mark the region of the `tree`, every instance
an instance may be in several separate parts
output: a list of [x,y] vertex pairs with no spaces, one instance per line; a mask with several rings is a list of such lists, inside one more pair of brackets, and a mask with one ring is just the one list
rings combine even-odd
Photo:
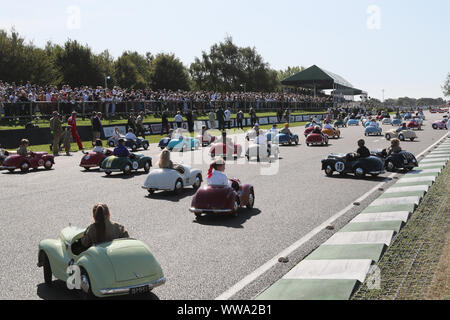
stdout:
[[55,60],[56,67],[59,69],[63,77],[64,83],[66,83],[73,87],[81,86],[83,85],[96,86],[102,84],[104,79],[104,75],[93,54],[88,46],[83,46],[75,40],[69,40],[65,44],[63,50],[57,50]]
[[174,54],[169,54],[159,53],[151,62],[151,78],[152,88],[157,90],[161,89],[178,90],[189,90],[189,78],[187,70],[180,60],[176,58]]
[[201,90],[232,91],[240,91],[244,85],[248,91],[254,91],[273,90],[277,84],[277,77],[276,72],[271,71],[269,66],[257,52],[255,48],[246,47],[246,48],[236,46],[231,37],[227,37],[223,42],[211,46],[209,53],[203,51],[201,60],[196,57],[194,62],[190,67],[190,73],[196,88]]
[[150,72],[151,55],[147,54],[145,57],[136,52],[130,52],[126,51],[119,57],[115,63],[114,67],[115,71],[115,78],[120,86],[125,88],[129,88],[142,89],[150,86],[151,83]]
[[444,95],[445,97],[450,96],[450,72],[447,76],[447,78],[445,82],[443,87],[442,87]]

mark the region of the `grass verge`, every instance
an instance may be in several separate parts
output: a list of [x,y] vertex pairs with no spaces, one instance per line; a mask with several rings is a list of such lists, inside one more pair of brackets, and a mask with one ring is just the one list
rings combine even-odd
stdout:
[[362,284],[353,296],[353,300],[417,300],[450,298],[449,283],[450,278],[449,271],[449,241],[450,201],[450,165],[448,165],[440,175],[406,225],[400,232],[377,265],[381,271],[381,289],[368,289],[367,282]]

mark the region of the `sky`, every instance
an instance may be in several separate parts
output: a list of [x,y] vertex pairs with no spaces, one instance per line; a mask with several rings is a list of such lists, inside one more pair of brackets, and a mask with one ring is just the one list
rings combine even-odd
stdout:
[[173,53],[187,66],[215,43],[222,41],[227,36],[231,36],[237,45],[254,47],[274,69],[284,69],[290,66],[318,66],[342,76],[356,87],[368,92],[369,96],[380,99],[384,98],[411,97],[443,97],[442,86],[450,69],[450,18],[450,0],[341,0],[308,0],[258,0],[167,0],[163,1],[143,0],[76,0],[40,1],[22,0],[18,1],[2,1],[0,13],[0,29],[9,30],[13,27],[27,40],[42,48],[48,40],[62,45],[68,38],[88,44],[97,54],[106,49],[116,58],[125,50],[156,53],[162,52]]

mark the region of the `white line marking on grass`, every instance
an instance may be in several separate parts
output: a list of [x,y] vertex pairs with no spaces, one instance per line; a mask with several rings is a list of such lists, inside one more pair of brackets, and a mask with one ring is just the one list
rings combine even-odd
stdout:
[[[248,285],[279,263],[279,257],[286,257],[306,243],[316,235],[349,211],[354,207],[353,203],[356,202],[362,202],[372,194],[384,185],[389,178],[392,178],[398,174],[393,173],[382,182],[354,201],[348,206],[311,231],[303,237],[268,261],[234,285],[227,290],[214,300],[228,300]],[[415,157],[418,158],[425,154],[448,136],[446,134],[432,145]]]

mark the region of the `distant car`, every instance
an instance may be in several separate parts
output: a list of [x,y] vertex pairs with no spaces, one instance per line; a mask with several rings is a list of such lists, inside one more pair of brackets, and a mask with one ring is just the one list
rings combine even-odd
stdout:
[[376,125],[370,125],[365,128],[365,136],[375,135],[377,136],[381,136],[382,134],[382,128],[380,126]]
[[408,120],[412,119],[412,114],[408,112],[404,114],[403,118],[404,120]]
[[377,151],[372,151],[372,155],[380,158],[384,162],[386,170],[391,172],[397,170],[411,170],[418,166],[418,163],[416,158],[412,153],[405,151],[398,153],[394,153],[390,155],[387,154],[386,150],[375,150]]
[[57,239],[42,240],[39,244],[38,260],[37,267],[43,267],[45,285],[51,286],[53,276],[62,281],[67,281],[69,277],[68,267],[74,266],[79,268],[81,280],[81,288],[80,292],[84,298],[99,297],[105,297],[141,294],[149,292],[154,288],[164,284],[166,280],[161,267],[147,246],[141,241],[129,238],[124,238],[97,244],[85,249],[79,240],[83,237],[85,230],[71,226],[63,229]]
[[268,160],[272,157],[276,159],[280,158],[279,157],[279,147],[278,145],[273,143],[269,144],[258,144],[254,143],[250,145],[249,146],[245,155],[248,161],[249,161],[254,158],[256,158],[258,162],[262,159],[264,160]]
[[201,170],[193,169],[190,166],[182,165],[181,164],[180,169],[156,169],[152,170],[147,177],[145,182],[142,188],[147,190],[151,194],[159,190],[172,191],[176,193],[180,192],[184,187],[192,186],[196,190],[200,187],[203,180]]
[[148,173],[152,165],[152,158],[144,155],[136,153],[132,153],[129,157],[124,157],[110,156],[105,159],[101,165],[100,171],[105,172],[107,176],[114,172],[122,172],[126,175],[130,174],[133,171],[137,171],[140,169],[144,169],[144,171]]
[[359,126],[359,121],[356,119],[349,119],[347,123],[347,126]]
[[312,127],[314,127],[318,125],[318,126],[322,127],[322,123],[320,121],[318,122],[313,122],[315,123],[310,122],[306,123],[305,128],[306,129]]
[[29,156],[23,156],[16,154],[12,154],[7,157],[3,160],[3,164],[0,168],[0,170],[7,170],[11,172],[15,171],[16,169],[20,169],[24,173],[28,172],[31,169],[38,169],[39,167],[43,167],[47,170],[50,170],[54,164],[54,156],[50,155],[46,152],[31,152]]
[[385,115],[383,114],[379,115],[376,117],[377,122],[378,121],[382,121],[385,117]]
[[315,145],[326,146],[329,144],[329,139],[327,135],[324,135],[316,133],[310,133],[306,139],[306,142],[307,146],[311,146]]
[[325,128],[322,131],[322,133],[327,135],[330,139],[339,139],[341,134],[339,129],[337,128],[333,128],[329,129]]
[[408,124],[408,126],[407,124],[408,129],[414,130],[412,129],[421,130],[421,125],[419,121],[415,120],[411,120]]
[[[253,129],[251,129],[246,132],[245,139],[248,141],[253,140],[255,139],[257,135],[256,136],[256,131]],[[260,134],[264,134],[264,135],[268,132],[265,130],[260,129]]]
[[412,141],[414,141],[417,137],[416,133],[414,131],[410,130],[403,130],[399,131],[395,130],[391,130],[385,133],[385,135],[386,140],[388,140],[388,141],[394,138],[398,138],[399,140],[404,141],[408,139]]
[[173,151],[179,151],[181,152],[189,150],[197,150],[201,147],[201,142],[197,139],[190,137],[189,137],[182,136],[177,139],[172,139],[167,146],[168,150]]
[[210,149],[209,153],[212,158],[219,156],[224,157],[222,158],[228,159],[234,157],[236,160],[236,158],[240,158],[242,155],[242,146],[237,144],[233,144],[233,146],[224,144],[225,143],[219,142],[214,144],[213,144]]
[[234,216],[238,216],[239,208],[246,207],[250,210],[253,209],[255,200],[255,194],[253,186],[248,184],[242,184],[238,179],[230,179],[231,183],[231,186],[214,186],[206,185],[199,189],[194,196],[189,211],[193,213],[199,218],[203,214],[230,214]]
[[277,144],[284,145],[291,145],[293,144],[298,145],[299,143],[299,138],[297,134],[290,134],[292,135],[280,133],[277,135],[276,135],[274,139],[272,139],[273,142]]
[[391,118],[384,118],[381,123],[383,124],[381,125],[392,125],[392,121]]
[[435,108],[431,108],[433,109],[430,109],[430,113],[437,113],[439,109]]
[[166,148],[169,144],[169,143],[171,140],[171,138],[167,137],[165,137],[161,139],[158,145],[158,147],[162,150]]
[[[125,139],[125,136],[121,136],[125,141],[125,146],[133,151],[136,151],[141,148],[145,150],[149,149],[149,143],[147,140],[140,138],[135,139],[137,140]],[[119,144],[118,143],[114,137],[110,137],[107,142],[108,146],[111,147],[115,147]]]
[[443,129],[447,129],[449,124],[448,125],[448,121],[444,120],[440,120],[438,121],[437,121],[432,124],[432,128],[436,130],[438,129],[443,130]]
[[199,135],[195,138],[200,141],[201,141],[203,147],[209,146],[210,145],[215,142],[217,138],[216,137],[211,135],[207,133],[203,134],[205,135]]
[[395,118],[397,119],[393,119],[391,124],[393,125],[391,126],[398,126],[402,125],[403,122],[402,119],[401,119]]
[[375,177],[381,174],[385,173],[384,164],[378,157],[372,156],[365,158],[358,158],[353,152],[348,154],[333,154],[329,155],[327,159],[322,160],[322,170],[324,170],[327,176],[331,177],[336,172],[342,175],[353,173],[356,177],[361,178],[365,177],[367,173]]
[[342,120],[343,119],[339,119],[335,121],[333,125],[338,128],[341,127],[347,127],[347,125],[346,121]]
[[105,159],[113,154],[113,151],[109,149],[106,149],[104,153],[98,152],[90,152],[84,155],[81,160],[80,165],[81,168],[82,166],[85,170],[89,170],[92,168],[101,167],[101,165],[104,159]]
[[446,110],[442,109],[438,109],[438,113],[443,113],[448,112]]

